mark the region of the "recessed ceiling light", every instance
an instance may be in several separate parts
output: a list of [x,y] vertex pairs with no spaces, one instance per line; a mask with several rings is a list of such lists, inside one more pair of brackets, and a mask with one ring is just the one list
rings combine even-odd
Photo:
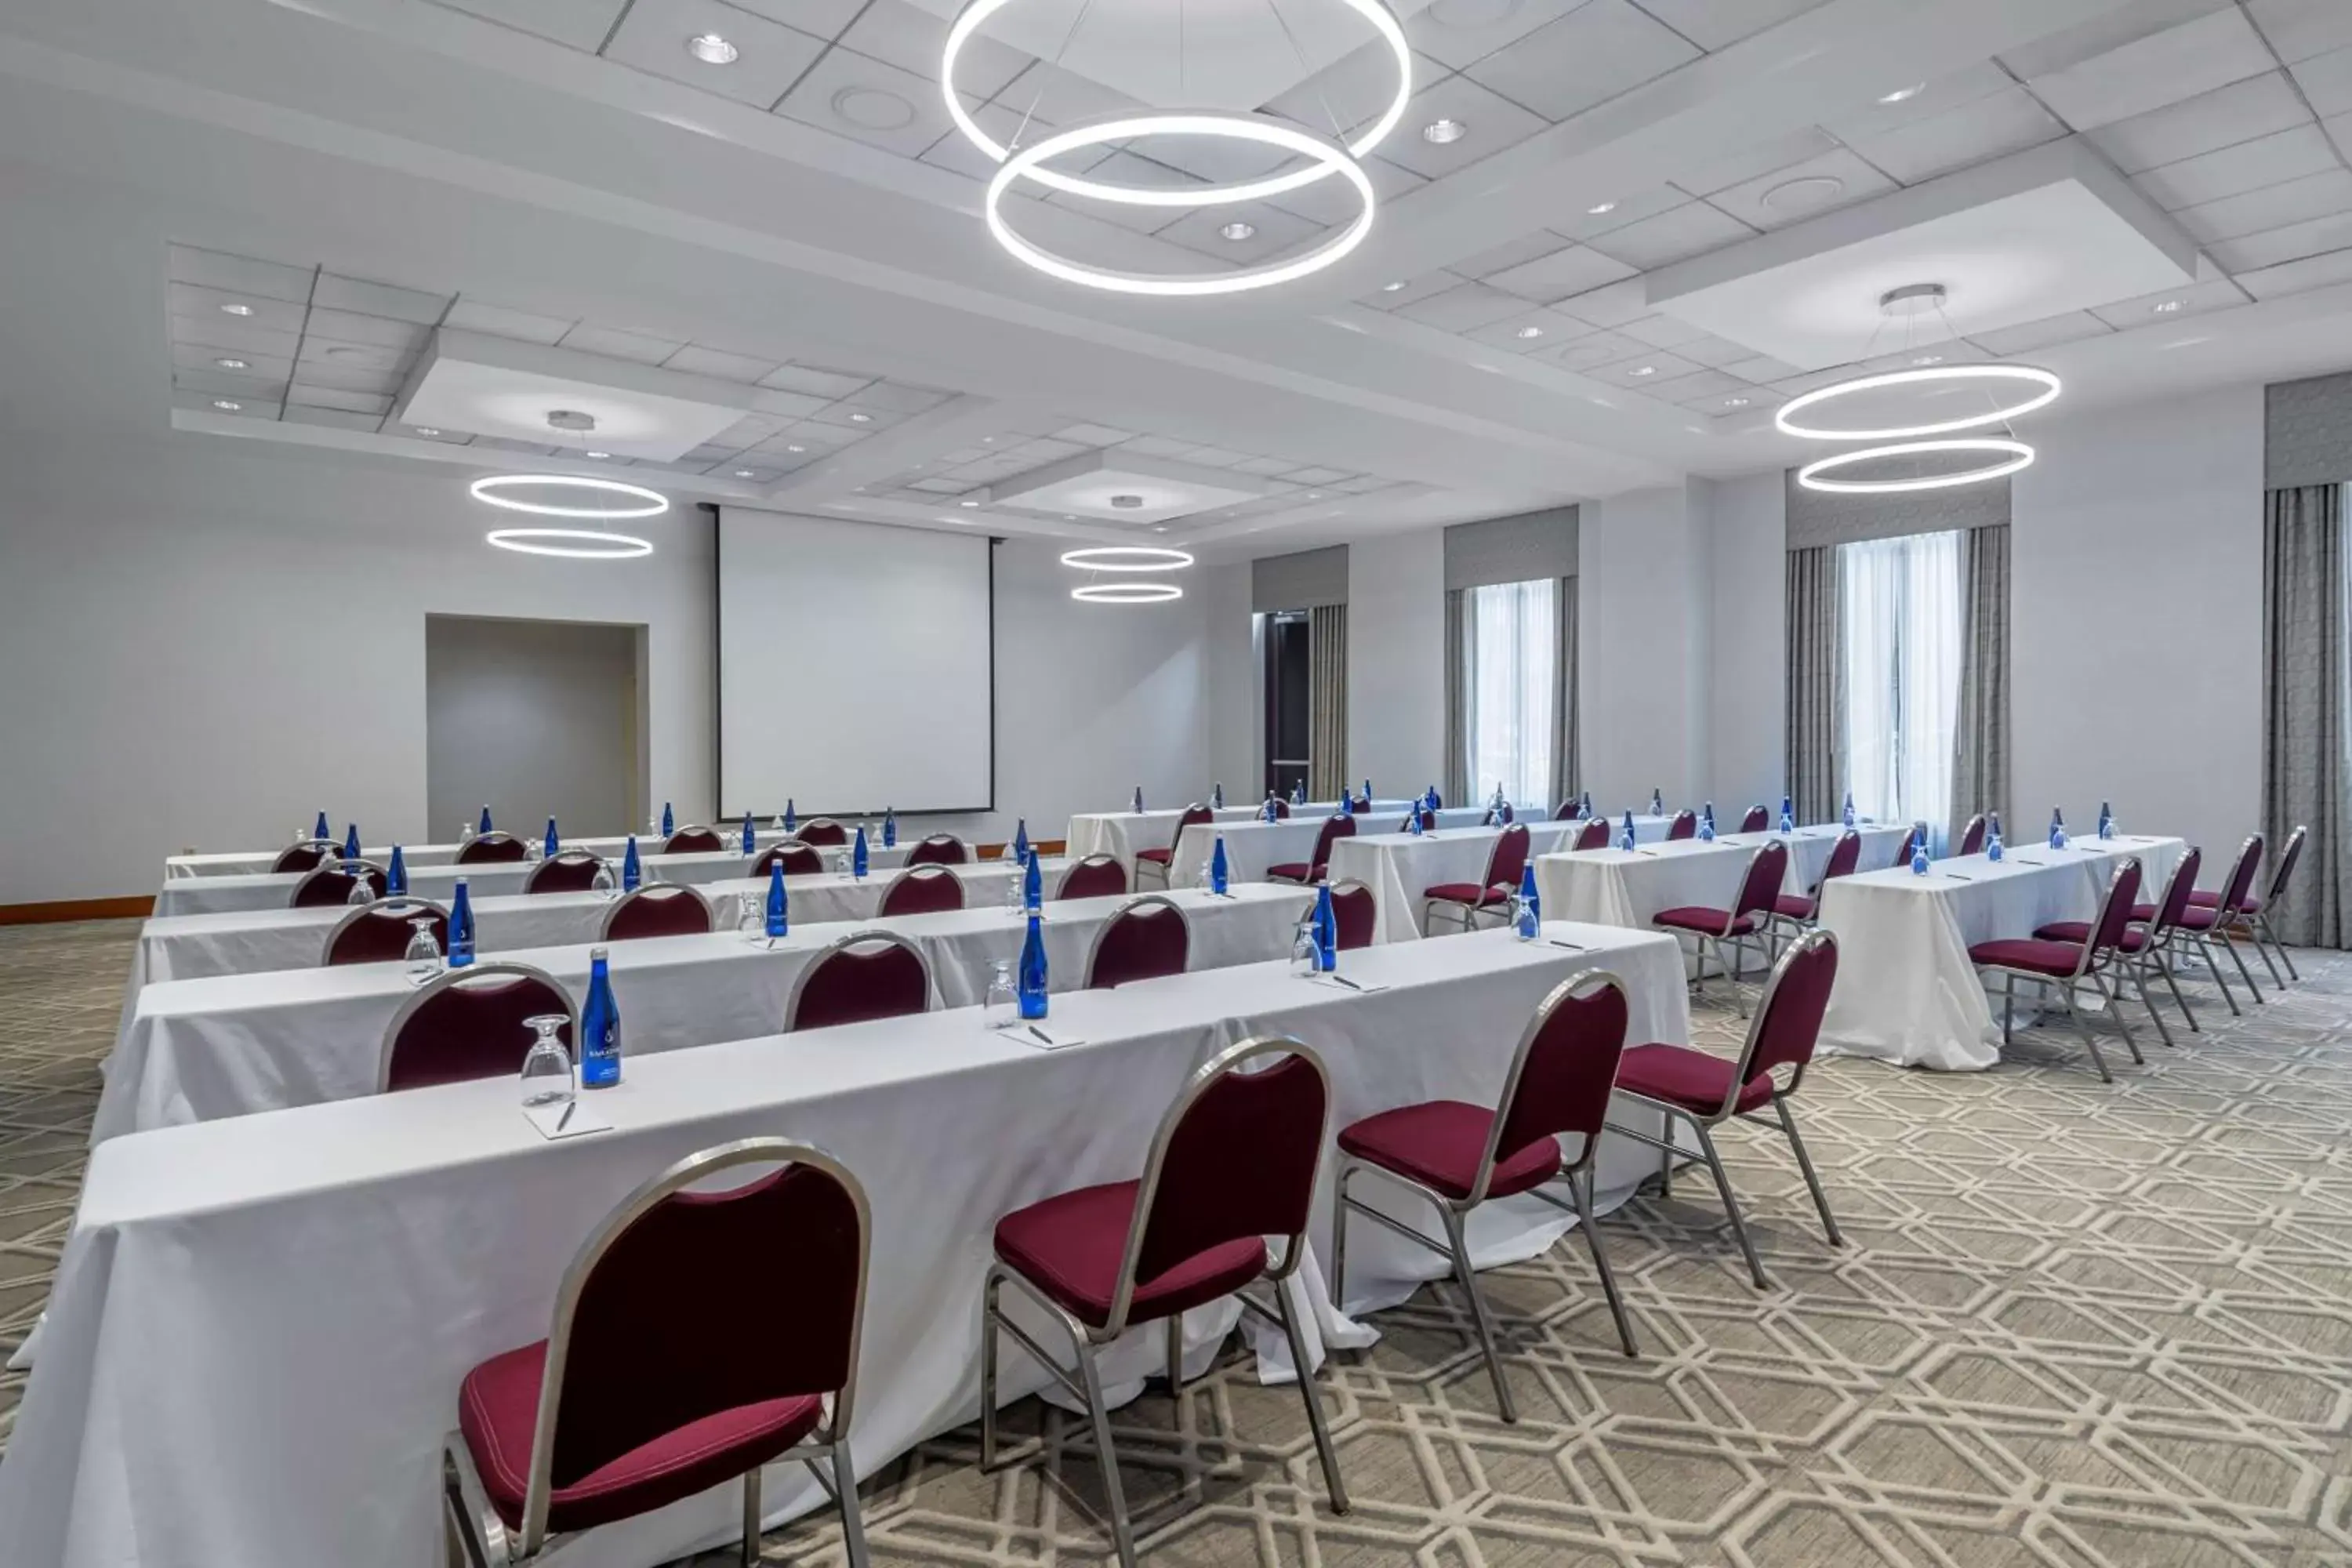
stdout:
[[687,51],[702,63],[721,66],[734,63],[740,57],[740,47],[724,37],[714,33],[704,33],[689,37],[686,43]]
[[1461,140],[1466,133],[1466,125],[1458,121],[1448,118],[1435,121],[1424,126],[1422,131],[1423,139],[1433,144],[1447,145]]
[[215,399],[211,403],[214,408],[226,412],[235,412],[241,411],[243,405],[239,402],[228,399]]
[[442,435],[441,429],[437,427],[426,426],[417,426],[415,431],[419,436],[428,437],[436,437]]
[[1320,492],[1309,492],[1307,499],[1312,500],[1320,500]]
[[2167,314],[2178,312],[2184,307],[2185,301],[2179,299],[2171,299],[2158,303],[2152,307],[2153,312],[2158,314]]
[[1944,356],[1932,354],[1916,356],[1911,362],[1914,366],[1927,366],[1941,363]]
[[1382,284],[1382,292],[1394,292],[1402,290],[1407,285],[1404,280],[1396,280]]
[[1616,209],[1619,204],[1614,200],[1609,200],[1591,206],[1587,209],[1589,216],[1603,216]]
[[591,459],[605,459],[610,458],[611,454],[607,451],[592,449],[584,452],[584,457]]
[[1245,221],[1236,220],[1223,225],[1218,232],[1226,239],[1234,242],[1245,241],[1255,237],[1256,230],[1255,226]]
[[975,500],[964,500],[960,502],[961,507],[969,509],[977,508],[981,503]]
[[1917,95],[1927,85],[1923,80],[1882,95],[1877,101],[1883,105],[1899,104]]
[[1629,374],[1637,378],[1654,376],[1656,373],[1656,366],[1645,364],[1634,367]]
[[219,308],[223,312],[240,317],[251,317],[254,313],[254,308],[248,304],[232,303],[223,303]]
[[242,358],[229,357],[218,357],[214,362],[216,366],[229,370],[244,370],[249,368],[249,362]]
[[746,468],[740,468],[733,471],[733,476],[740,479],[750,479],[756,477],[756,470]]
[[853,423],[870,423],[872,418],[871,415],[860,412],[852,412],[848,416]]
[[1725,399],[1725,406],[1731,408],[1738,408],[1748,406],[1750,401],[1748,397],[1736,396]]
[[1515,335],[1521,340],[1532,340],[1541,337],[1545,330],[1538,326],[1530,325],[1519,328]]
[[803,453],[806,449],[803,446],[796,445],[788,445],[787,451],[793,454]]

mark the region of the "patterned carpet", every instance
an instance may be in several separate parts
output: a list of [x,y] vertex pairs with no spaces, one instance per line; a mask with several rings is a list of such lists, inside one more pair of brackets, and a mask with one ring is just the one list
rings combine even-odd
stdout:
[[[1153,1568],[1639,1568],[1658,1563],[1722,1568],[2352,1568],[2352,955],[2296,954],[2305,979],[2239,1023],[2216,1003],[2200,1008],[2209,1032],[2168,1051],[2140,1028],[2151,1065],[2102,1086],[2064,1034],[2028,1033],[1995,1072],[1937,1077],[1843,1061],[1819,1065],[1803,1098],[1804,1126],[1848,1240],[1829,1249],[1779,1140],[1728,1132],[1726,1155],[1778,1289],[1753,1291],[1699,1170],[1602,1222],[1646,1354],[1622,1358],[1580,1242],[1486,1277],[1523,1419],[1502,1426],[1454,1292],[1436,1289],[1379,1319],[1384,1342],[1324,1373],[1354,1512],[1328,1513],[1296,1391],[1256,1386],[1237,1351],[1175,1405],[1158,1388],[1118,1415],[1122,1471]],[[14,1348],[39,1306],[70,1215],[100,1058],[114,1028],[132,925],[0,930],[0,1349]],[[1105,1561],[1094,1466],[1081,1424],[1027,1402],[1008,1415],[1016,1461],[992,1477],[976,1469],[976,1428],[928,1443],[864,1489],[876,1563],[1072,1568]],[[768,1538],[771,1560],[835,1567],[836,1533],[814,1519]],[[1707,1011],[1702,1041],[1732,1049],[1738,1020]],[[0,1434],[20,1384],[0,1378]]]

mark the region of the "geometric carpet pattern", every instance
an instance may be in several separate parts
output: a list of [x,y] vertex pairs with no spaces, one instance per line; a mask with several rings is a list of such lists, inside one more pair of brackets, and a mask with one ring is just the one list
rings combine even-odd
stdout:
[[[2102,1085],[2066,1030],[2025,1030],[1992,1072],[1940,1076],[1834,1058],[1814,1064],[1798,1109],[1846,1244],[1829,1247],[1781,1140],[1734,1127],[1719,1142],[1774,1289],[1753,1289],[1702,1166],[1679,1172],[1671,1199],[1649,1191],[1601,1223],[1643,1350],[1623,1357],[1581,1243],[1571,1235],[1542,1258],[1482,1274],[1521,1420],[1503,1425],[1458,1292],[1442,1285],[1375,1319],[1382,1342],[1326,1367],[1320,1383],[1354,1509],[1330,1513],[1296,1390],[1258,1386],[1238,1345],[1176,1400],[1158,1384],[1114,1416],[1121,1470],[1146,1562],[1160,1568],[2352,1568],[2352,954],[2296,952],[2304,978],[2236,1020],[2205,987],[2191,992],[2204,1029],[2169,1050],[2131,1013],[2149,1062]],[[99,1059],[114,1032],[133,921],[0,930],[0,1354],[15,1346],[44,1298],[77,1190]],[[869,1479],[862,1490],[874,1562],[970,1568],[1094,1568],[1110,1559],[1086,1423],[1030,1399],[1006,1412],[1004,1464],[982,1474],[974,1427],[942,1435]],[[838,1531],[816,1515],[765,1540],[770,1561],[838,1568]],[[1699,1044],[1730,1053],[1743,1027],[1727,1008],[1697,1012]],[[17,1386],[0,1378],[0,1436]]]

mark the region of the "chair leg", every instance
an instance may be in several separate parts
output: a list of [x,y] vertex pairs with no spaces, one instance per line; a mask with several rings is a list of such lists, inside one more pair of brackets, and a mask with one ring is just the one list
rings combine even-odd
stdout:
[[839,1438],[835,1444],[832,1458],[836,1503],[841,1516],[847,1568],[868,1568],[868,1556],[856,1487],[856,1470],[846,1438]]
[[1783,1131],[1789,1141],[1822,1218],[1826,1237],[1832,1246],[1843,1247],[1843,1238],[1826,1199],[1825,1193],[1784,1097],[1776,1094],[1773,1100]]
[[1137,1568],[1132,1533],[1115,1456],[1109,1417],[1093,1348],[1081,1338],[1076,1338],[1076,1357],[1097,1445],[1103,1486],[1116,1549],[1121,1568]]
[[1705,1125],[1694,1122],[1704,1157],[1712,1173],[1732,1229],[1749,1267],[1754,1283],[1759,1290],[1772,1288],[1752,1243],[1712,1137]]
[[1180,1426],[1184,1386],[1183,1363],[1183,1337],[1182,1316],[1181,1312],[1172,1314],[1164,1321],[1165,1352],[1168,1380],[1171,1397],[1176,1402]]
[[1672,1181],[1675,1161],[1673,1149],[1675,1121],[1674,1116],[1668,1115],[1662,1119],[1663,1131],[1663,1145],[1660,1152],[1660,1197],[1664,1199],[1672,1197]]
[[2103,1081],[2112,1083],[2114,1079],[2100,1051],[2095,1036],[2082,1017],[2076,1005],[2072,983],[2060,983],[2057,989],[2069,1020],[2085,1045],[2089,1054]]
[[2202,1032],[2173,971],[2168,947],[2157,962],[2158,970],[2183,1014],[2191,1033]]
[[981,1356],[981,1444],[980,1467],[983,1473],[993,1469],[996,1460],[997,1426],[997,1389],[999,1364],[998,1299],[1003,1277],[992,1267],[985,1279],[983,1287]]
[[761,1470],[755,1465],[744,1473],[742,1479],[742,1539],[740,1551],[743,1568],[756,1568],[761,1555]]
[[2238,1005],[2219,967],[2212,950],[2212,940],[2209,933],[2199,932],[2198,944],[2212,981],[2234,1016],[2242,1017],[2242,1011]]
[[1357,1169],[1353,1162],[1342,1159],[1334,1179],[1334,1207],[1330,1287],[1332,1305],[1337,1311],[1345,1313],[1345,1289],[1347,1260],[1346,1246],[1348,1224],[1348,1184]]
[[2289,982],[2299,982],[2300,977],[2292,962],[2291,955],[2275,933],[2265,910],[2255,917],[2261,938],[2267,941],[2276,950],[2279,962],[2284,965]]
[[2275,987],[2284,989],[2284,982],[2263,941],[2254,917],[2241,916],[2236,924],[2237,929],[2242,930],[2258,955],[2262,960]]
[[2221,927],[2217,926],[2214,936],[2229,952],[2236,967],[2257,1005],[2263,1005],[2266,1001],[2244,960],[2238,942],[2231,938]]
[[2005,1047],[2012,1043],[2015,974],[2004,974],[2004,987],[2002,1018],[2002,1042]]
[[2135,1064],[2144,1066],[2145,1061],[2122,1011],[2120,986],[2110,986],[2105,976],[2094,971],[2090,976],[2095,986],[2105,1000]]
[[1276,1310],[1290,1350],[1311,1431],[1326,1479],[1328,1495],[1335,1513],[1349,1512],[1350,1504],[1301,1335],[1283,1280],[1276,1280],[1273,1287]]
[[1500,1418],[1507,1423],[1516,1423],[1518,1415],[1507,1387],[1486,1306],[1479,1290],[1469,1261],[1462,1218],[1449,1205],[1440,1211],[1460,1284],[1467,1296],[1477,1337],[1495,1388]]
[[1568,1175],[1568,1183],[1587,1246],[1617,1328],[1624,1353],[1630,1358],[1639,1357],[1639,1351],[1630,1320],[1601,1243],[1592,1205],[1591,1188],[1591,1175],[1589,1170],[1580,1177],[1572,1172]]
[[2158,1030],[2160,1037],[2167,1047],[2174,1047],[2176,1043],[2166,1022],[2153,1001],[2147,984],[2147,961],[2144,957],[2132,962],[2131,975],[2142,1004]]

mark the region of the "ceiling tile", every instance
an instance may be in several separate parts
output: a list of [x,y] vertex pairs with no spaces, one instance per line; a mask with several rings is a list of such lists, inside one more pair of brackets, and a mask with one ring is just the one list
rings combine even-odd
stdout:
[[908,416],[887,410],[857,407],[846,403],[836,403],[809,416],[809,423],[853,429],[864,434],[874,434],[902,423]]
[[1207,446],[1187,448],[1181,460],[1200,466],[1230,468],[1247,459],[1251,454]]
[[[2249,302],[2246,292],[2228,279],[2220,279],[2095,309],[2093,313],[2118,330],[2129,330],[2229,309]],[[2158,311],[2158,305],[2175,305],[2176,309]]]
[[2134,181],[2140,190],[2169,211],[2189,208],[2340,166],[2336,153],[2318,125],[2305,124],[2141,173]]
[[1701,373],[1702,367],[1668,352],[1652,349],[1633,355],[1616,363],[1600,367],[1591,373],[1597,379],[1639,391],[1645,391],[1653,384],[1664,384],[1677,377]]
[[428,327],[439,323],[453,301],[453,295],[430,293],[321,272],[310,300],[315,310],[344,311],[394,320]]
[[[1295,191],[1284,193],[1273,205],[1326,227],[1352,221],[1361,207],[1354,190],[1339,178],[1326,178]],[[1425,179],[1380,156],[1367,156],[1360,164],[1373,184],[1377,199],[1384,210],[1394,200],[1428,183]]]
[[[1123,443],[1122,450],[1129,454],[1146,457],[1172,458],[1190,450],[1194,444],[1150,435],[1142,435],[1130,437]],[[1076,440],[1076,437],[1065,436],[1061,438]]]
[[1517,296],[1486,284],[1470,282],[1398,308],[1395,313],[1444,331],[1464,332],[1525,311],[1528,302]]
[[204,367],[175,369],[171,381],[174,389],[236,399],[275,399],[282,396],[288,378],[252,373],[236,373]]
[[[173,394],[173,406],[212,415],[230,415],[266,420],[276,420],[282,413],[282,403],[274,396],[257,395],[227,396],[194,389],[175,388]],[[223,403],[236,405],[232,407],[220,407]]]
[[1706,399],[1741,394],[1748,384],[1737,378],[1717,370],[1701,369],[1669,380],[1651,380],[1641,387],[1644,395],[1685,405],[1696,399]]
[[2000,56],[2000,63],[2022,80],[2045,78],[2091,61],[2204,16],[2231,8],[2234,0],[2130,0],[2126,4],[2108,5],[2088,22],[2043,36]]
[[1853,148],[1870,163],[1905,184],[1917,184],[1937,174],[2029,148],[2065,134],[2065,128],[2023,89],[2013,87],[1889,132],[1856,140]]
[[1689,198],[1686,194],[1673,185],[1661,185],[1593,204],[1567,215],[1556,215],[1546,222],[1549,228],[1569,238],[1587,240],[1685,204]]
[[[1001,145],[1016,148],[1034,141],[1055,127],[1042,117],[1026,116],[1004,105],[973,103],[967,100],[966,109],[985,132]],[[956,129],[944,133],[919,156],[921,161],[982,182],[992,176],[998,164]],[[1073,174],[1086,172],[1110,153],[1108,147],[1084,149],[1055,161],[1056,166]]]
[[1664,74],[1701,54],[1696,47],[1626,0],[1591,0],[1468,68],[1467,76],[1554,123]]
[[407,377],[404,371],[377,369],[316,362],[297,362],[295,383],[351,392],[389,395],[398,392]]
[[2352,248],[2346,248],[2238,275],[2235,280],[2258,300],[2274,299],[2352,281]]
[[1819,157],[1775,171],[1707,196],[1709,205],[1760,230],[1782,226],[1896,188],[1894,182],[1853,152],[1841,148]]
[[1533,233],[1450,264],[1449,269],[1480,280],[1558,251],[1569,243],[1559,236],[1539,229]]
[[[1114,151],[1091,171],[1092,177],[1109,184],[1151,188],[1175,188],[1205,183],[1188,174],[1127,151]],[[1097,220],[1149,234],[1169,226],[1183,209],[1098,202],[1067,193],[1055,193],[1047,199],[1058,205],[1074,208]]]
[[2289,64],[2352,45],[2352,7],[2340,0],[2247,0],[2248,13],[2283,62]]
[[1709,335],[1703,330],[1677,318],[1663,315],[1650,315],[1626,322],[1614,329],[1637,341],[1657,348],[1678,348],[1681,343],[1706,339]]
[[1596,331],[1567,343],[1539,348],[1529,354],[1530,359],[1582,374],[1606,366],[1627,362],[1637,356],[1654,355],[1659,352],[1615,331]]
[[[1159,237],[1234,266],[1253,265],[1272,259],[1322,235],[1324,228],[1265,203],[1245,203],[1200,208],[1190,211],[1158,231]],[[1240,240],[1227,239],[1221,232],[1226,224],[1246,223],[1254,232]]]
[[2302,60],[2290,68],[2292,75],[2307,98],[2315,113],[2326,118],[2352,110],[2352,46]]
[[1613,328],[1650,313],[1643,281],[1636,276],[1556,302],[1554,308],[1599,327]]
[[[208,345],[176,341],[173,346],[173,366],[188,370],[241,374],[273,383],[282,383],[291,376],[294,363],[291,358],[252,352],[240,353]],[[224,365],[219,362],[225,358],[243,363]]]
[[867,0],[729,0],[735,6],[817,37],[831,39],[839,37],[845,27],[858,16]]
[[1055,430],[1052,437],[1097,448],[1129,442],[1130,433],[1122,429],[1097,424],[1080,422]]
[[1317,487],[1335,487],[1357,477],[1346,470],[1323,467],[1311,466],[1294,469],[1286,476],[1294,483]]
[[954,131],[934,81],[859,54],[843,46],[829,50],[803,78],[777,109],[782,115],[912,159]]
[[1827,0],[1636,0],[1644,11],[1706,51],[1715,51],[1825,4]]
[[1718,367],[1746,382],[1761,384],[1772,383],[1799,374],[1798,368],[1770,357],[1759,355],[1733,360]]
[[1971,342],[1989,352],[2003,355],[2026,353],[2092,336],[2105,335],[2113,329],[2088,311],[2076,311],[2018,326],[1969,334]]
[[173,244],[168,247],[168,268],[171,280],[235,294],[265,298],[300,305],[309,300],[315,270]]
[[173,315],[191,317],[206,321],[216,320],[286,332],[300,332],[308,312],[305,304],[175,282],[167,285],[168,308]]
[[[825,49],[823,39],[712,0],[635,0],[627,15],[603,52],[607,58],[764,110],[773,106]],[[706,65],[686,51],[687,39],[712,32],[734,43],[741,52],[737,61],[722,66]]]
[[[1465,77],[1455,75],[1416,93],[1396,132],[1381,145],[1381,155],[1426,178],[1436,179],[1519,142],[1546,128],[1543,120]],[[1448,144],[1433,143],[1421,135],[1421,128],[1443,120],[1453,120],[1467,127],[1462,139]]]
[[215,352],[226,352],[249,356],[265,355],[291,361],[301,342],[299,331],[260,327],[224,315],[215,317],[173,316],[169,322],[173,342],[202,346]]
[[301,405],[289,402],[284,411],[285,422],[373,433],[376,432],[383,426],[383,417],[379,414],[358,412],[334,407]]
[[297,379],[289,390],[287,400],[289,405],[307,405],[373,415],[380,419],[391,412],[392,397],[388,395],[346,389]]
[[2027,79],[2033,92],[2074,129],[2083,132],[2151,110],[2273,70],[2275,59],[2242,12],[2232,5],[2139,39],[2053,74]]
[[1591,242],[1592,248],[1638,269],[1648,270],[1752,237],[1756,230],[1705,203],[1693,202],[1596,237]]
[[835,400],[821,395],[762,387],[756,388],[751,401],[752,408],[758,413],[778,418],[795,419],[811,416]]
[[[1519,353],[1530,353],[1591,334],[1598,330],[1589,323],[1548,309],[1523,311],[1464,333],[1472,341]],[[1531,330],[1536,333],[1531,337],[1520,335]]]
[[375,346],[407,353],[420,351],[431,335],[431,328],[415,323],[338,310],[313,308],[309,314],[305,334],[338,342]]
[[[1359,47],[1263,106],[1264,110],[1326,133],[1351,132],[1375,119],[1395,97],[1395,68],[1393,54],[1384,43],[1373,42]],[[1415,57],[1413,77],[1416,84],[1425,86],[1450,75],[1448,67]],[[1403,135],[1410,127],[1402,121],[1394,135]]]
[[689,343],[663,363],[663,368],[745,384],[756,384],[761,377],[780,367],[776,361],[737,354]]
[[560,342],[566,349],[656,366],[674,356],[685,346],[682,342],[623,330],[584,323],[571,330]]
[[441,324],[455,329],[472,331],[552,346],[575,324],[572,321],[534,314],[470,300],[461,295],[447,311]]
[[1456,70],[1489,55],[1583,4],[1585,0],[1435,0],[1402,24],[1412,48]]
[[1786,135],[1769,137],[1749,144],[1737,152],[1677,175],[1673,184],[1693,196],[1704,196],[1835,151],[1839,143],[1824,130],[1809,126]]
[[580,50],[595,52],[625,6],[628,0],[438,0],[452,8],[544,37]]
[[2339,214],[2213,245],[2209,248],[2215,260],[2233,274],[2280,265],[2352,245],[2352,214]]
[[[838,38],[842,45],[869,58],[879,59],[935,83],[949,29],[948,21],[904,0],[872,0]],[[967,40],[957,65],[957,88],[968,99],[983,100],[993,96],[1034,61],[1027,53],[978,34]]]
[[1980,60],[1921,83],[1887,84],[1888,93],[1909,88],[1907,95],[1890,104],[1876,97],[1853,109],[1841,109],[1821,121],[1822,127],[1840,141],[1851,144],[1885,135],[1938,117],[1949,111],[2013,88],[2016,81],[1993,60]]
[[1082,118],[1137,107],[1137,100],[1085,77],[1045,61],[1038,61],[997,94],[992,101],[1023,114],[1028,114],[1057,125],[1072,123]]
[[2339,165],[2313,174],[2177,211],[2173,216],[2190,235],[2207,245],[2352,210],[2352,171]]
[[870,410],[884,410],[901,415],[920,413],[943,404],[955,395],[951,393],[886,381],[877,381],[842,399],[845,405]]
[[1566,245],[1542,257],[1489,276],[1485,281],[1527,300],[1547,304],[1633,276],[1635,269],[1585,245]]
[[1760,386],[1741,386],[1727,392],[1681,399],[1681,406],[1716,416],[1751,415],[1775,407],[1786,399]]
[[1703,335],[1696,339],[1686,340],[1671,345],[1679,355],[1711,368],[1725,368],[1754,357],[1752,350],[1746,345],[1709,335]]
[[2312,116],[2283,72],[2270,72],[2170,106],[2107,125],[2092,133],[2091,141],[2127,174],[2170,163],[2310,122]]
[[341,342],[312,333],[305,335],[298,363],[304,366],[318,365],[338,370],[376,372],[404,372],[414,362],[415,354],[404,349],[380,344]]

